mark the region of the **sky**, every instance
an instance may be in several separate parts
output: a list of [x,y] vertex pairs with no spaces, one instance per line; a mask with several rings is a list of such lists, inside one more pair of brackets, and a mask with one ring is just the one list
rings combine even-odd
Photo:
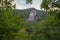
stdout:
[[24,0],[16,0],[14,1],[16,4],[16,9],[25,9],[30,8],[34,8],[39,10],[40,9],[40,5],[42,1],[43,0],[33,0],[32,3],[33,4],[26,4],[26,1]]

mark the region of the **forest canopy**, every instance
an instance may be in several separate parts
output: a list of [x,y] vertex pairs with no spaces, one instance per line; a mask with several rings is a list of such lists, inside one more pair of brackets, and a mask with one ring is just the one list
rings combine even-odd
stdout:
[[[16,5],[17,4],[12,5],[12,1],[15,1],[13,0],[0,0],[0,40],[60,40],[60,9],[59,11],[60,7],[60,0],[42,0],[41,6],[40,7],[44,9],[44,11],[45,9],[47,13],[48,13],[46,17],[47,18],[42,19],[44,20],[40,20],[38,21],[33,23],[29,22],[25,22],[25,20],[21,17],[21,13],[19,12],[17,13],[15,12],[16,8],[15,9]],[[27,3],[32,3],[32,0],[26,0]],[[25,10],[25,12],[26,12],[26,11]],[[16,14],[15,15],[15,13],[16,13]]]

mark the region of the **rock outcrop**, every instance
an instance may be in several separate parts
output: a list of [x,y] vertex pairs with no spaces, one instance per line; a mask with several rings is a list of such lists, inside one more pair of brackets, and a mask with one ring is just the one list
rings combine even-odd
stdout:
[[37,15],[36,9],[32,8],[30,13],[29,14],[28,21],[32,22],[32,23],[36,21],[37,19],[36,13]]

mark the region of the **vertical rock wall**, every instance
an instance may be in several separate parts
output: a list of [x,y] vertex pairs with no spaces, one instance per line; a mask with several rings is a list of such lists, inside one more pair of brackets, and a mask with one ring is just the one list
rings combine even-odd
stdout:
[[30,13],[29,16],[28,21],[35,22],[36,18],[36,13],[37,15],[36,10],[37,9],[32,8]]

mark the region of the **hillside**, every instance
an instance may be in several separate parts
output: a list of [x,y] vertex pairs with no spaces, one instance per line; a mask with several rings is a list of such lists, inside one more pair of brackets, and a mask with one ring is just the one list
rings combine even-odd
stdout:
[[[34,8],[30,8],[28,9],[20,10],[16,9],[14,12],[15,14],[20,13],[21,13],[21,18],[25,19],[28,18],[31,11],[31,9],[32,9]],[[36,15],[40,20],[45,18],[47,16],[47,12],[42,10],[36,10],[35,8],[37,15]]]

